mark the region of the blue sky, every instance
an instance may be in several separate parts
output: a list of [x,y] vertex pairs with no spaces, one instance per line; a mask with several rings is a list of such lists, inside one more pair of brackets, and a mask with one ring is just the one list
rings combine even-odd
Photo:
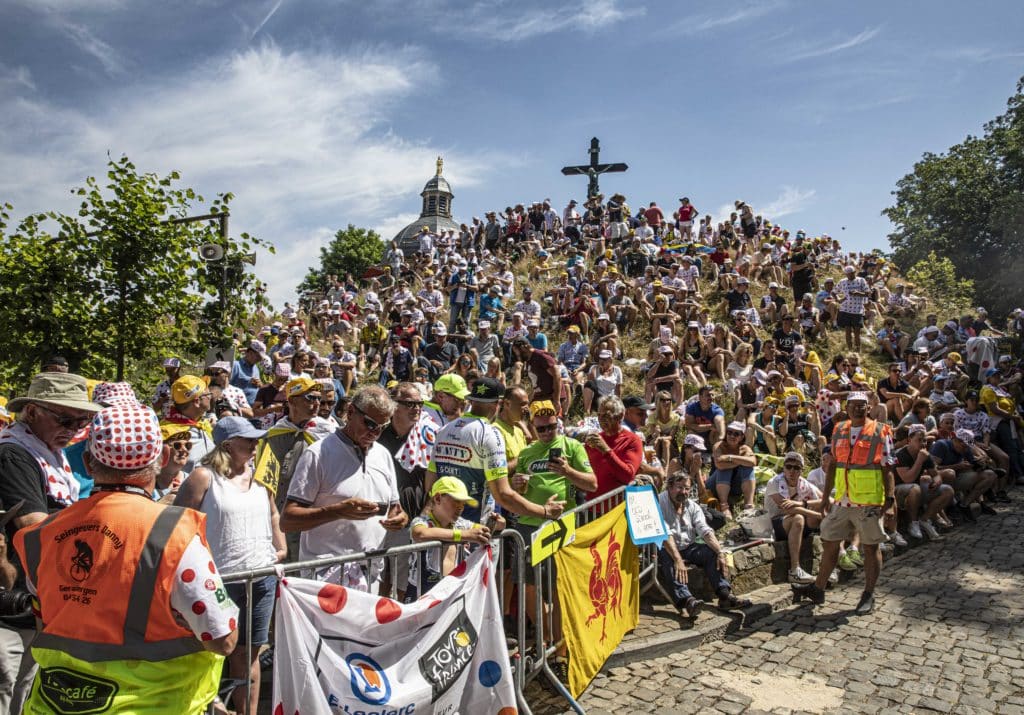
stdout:
[[585,162],[590,136],[601,138],[604,160],[628,162],[629,172],[604,178],[602,190],[622,191],[634,205],[654,200],[669,210],[685,194],[703,211],[719,215],[736,197],[808,234],[831,233],[855,250],[884,246],[889,223],[880,215],[896,182],[925,151],[943,151],[1002,111],[1024,69],[1024,4],[1017,0],[974,3],[824,2],[540,2],[425,0],[354,2],[334,0],[198,0],[164,3],[123,0],[0,0],[5,22],[0,25],[0,198],[15,204],[15,216],[43,209],[73,210],[69,188],[104,170],[107,154],[128,154],[140,169],[164,174],[173,169],[208,198],[220,190],[236,193],[232,230],[247,230],[278,245],[278,257],[261,256],[255,271],[271,284],[270,298],[281,305],[336,229],[351,223],[378,229],[387,239],[418,214],[420,190],[440,153],[455,191],[455,216],[463,220],[512,203],[551,197],[558,207],[585,194],[585,179],[562,177],[560,166]]

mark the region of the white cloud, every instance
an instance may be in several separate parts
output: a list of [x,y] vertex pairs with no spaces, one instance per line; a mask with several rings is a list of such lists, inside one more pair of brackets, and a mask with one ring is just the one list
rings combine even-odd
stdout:
[[123,74],[125,70],[125,63],[120,54],[110,45],[99,38],[83,24],[76,23],[59,16],[54,16],[52,20],[54,26],[83,52],[98,61],[108,75],[115,76]]
[[672,34],[679,33],[687,35],[695,35],[716,29],[749,21],[772,13],[786,6],[787,3],[781,0],[746,5],[730,12],[688,18],[672,26],[671,30]]
[[786,63],[826,56],[857,47],[874,39],[881,31],[881,25],[865,30],[850,38],[840,41],[806,46],[802,49],[796,49],[792,52],[780,55],[780,59]]
[[988,47],[962,47],[953,49],[947,52],[939,53],[942,57],[959,62],[965,62],[978,64],[1008,60],[1016,60],[1024,56],[1024,51],[1018,50],[1000,50]]
[[779,196],[765,204],[755,208],[756,212],[770,219],[774,219],[801,212],[811,203],[816,195],[816,189],[803,189],[786,185]]
[[22,65],[10,67],[0,62],[0,90],[35,90],[36,87],[29,69]]
[[419,217],[419,212],[407,212],[379,219],[372,228],[379,234],[384,241],[389,241],[400,231]]
[[261,256],[255,272],[270,285],[269,297],[276,306],[288,297],[317,258],[324,238],[349,222],[370,227],[402,207],[416,207],[423,182],[433,174],[437,154],[445,156],[445,174],[456,188],[478,183],[496,158],[462,154],[447,147],[421,145],[390,132],[388,119],[404,100],[437,81],[438,68],[411,49],[366,50],[349,54],[283,52],[269,43],[251,50],[113,89],[99,97],[91,108],[63,106],[43,100],[22,86],[19,96],[7,98],[0,122],[0,200],[13,202],[17,215],[48,209],[72,211],[77,205],[67,190],[82,184],[86,176],[103,174],[108,151],[115,157],[126,153],[140,170],[163,175],[175,168],[181,172],[183,185],[193,187],[209,200],[219,191],[234,192],[231,227],[233,236],[245,231],[276,244],[278,255],[268,260]]
[[[816,189],[803,189],[796,187],[784,185],[780,194],[773,199],[763,203],[744,198],[750,205],[756,215],[760,215],[774,223],[780,218],[801,212],[811,204],[816,194]],[[716,212],[712,212],[713,222],[727,221],[731,213],[736,211],[734,204],[730,202],[719,206]]]
[[460,25],[473,31],[456,33],[454,37],[468,41],[507,42],[514,43],[571,29],[593,32],[615,25],[627,19],[644,15],[646,11],[643,7],[622,7],[619,0],[575,0],[571,2],[530,4],[526,2],[499,0],[478,0],[468,3],[457,0],[378,0],[375,6],[383,17],[399,12],[404,19],[414,15],[420,25],[446,35],[450,33],[452,18],[457,18]]

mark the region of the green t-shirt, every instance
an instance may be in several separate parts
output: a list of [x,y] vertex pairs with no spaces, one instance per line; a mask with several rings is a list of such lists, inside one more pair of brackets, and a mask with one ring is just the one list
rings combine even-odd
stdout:
[[[551,442],[546,444],[538,441],[527,446],[519,453],[517,473],[531,476],[524,496],[527,501],[537,504],[545,504],[553,494],[557,494],[559,499],[565,501],[567,510],[575,507],[575,489],[568,479],[556,473],[547,471],[549,450],[553,447],[562,448],[562,456],[572,468],[589,474],[593,471],[583,444],[574,439],[560,435]],[[545,520],[540,517],[528,516],[521,516],[518,521],[523,524],[537,526]]]

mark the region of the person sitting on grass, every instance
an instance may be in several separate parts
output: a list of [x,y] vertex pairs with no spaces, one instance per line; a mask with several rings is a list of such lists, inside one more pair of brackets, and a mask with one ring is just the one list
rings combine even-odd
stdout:
[[[670,535],[658,551],[658,574],[660,582],[672,599],[674,608],[694,619],[705,604],[693,596],[688,585],[688,564],[702,567],[714,593],[719,597],[719,607],[726,610],[745,608],[753,604],[747,599],[741,599],[732,594],[731,586],[727,579],[728,569],[726,558],[713,530],[707,523],[698,503],[690,499],[691,477],[684,471],[669,477],[666,489],[659,494],[659,506]],[[697,543],[699,537],[703,543]]]
[[754,469],[757,465],[757,457],[746,443],[746,424],[735,421],[727,425],[724,439],[715,444],[713,452],[714,469],[706,482],[707,489],[715,494],[719,501],[723,515],[728,519],[733,518],[729,500],[731,496],[743,496],[743,512],[753,512],[756,482]]
[[800,554],[804,538],[816,532],[821,521],[821,492],[801,475],[805,464],[803,456],[796,452],[788,452],[784,458],[782,472],[768,481],[765,493],[765,507],[771,519],[776,541],[787,541],[790,565],[789,578],[791,583],[811,583],[815,578],[801,568]]

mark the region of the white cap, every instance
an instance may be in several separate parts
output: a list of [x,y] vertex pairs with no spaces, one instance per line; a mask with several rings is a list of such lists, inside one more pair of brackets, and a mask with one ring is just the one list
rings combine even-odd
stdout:
[[866,393],[862,392],[851,392],[847,397],[847,402],[856,401],[864,402],[868,402],[868,397]]
[[700,435],[694,434],[688,434],[684,439],[684,446],[690,446],[700,451],[706,451],[706,446],[704,440]]
[[733,431],[737,432],[746,433],[746,423],[739,421],[732,421],[726,427],[727,431]]
[[659,353],[664,354],[670,354],[674,352],[672,348],[671,347],[666,345],[663,345],[659,347]]
[[610,359],[614,356],[610,350],[601,350],[598,354],[598,359]]
[[485,329],[490,328],[491,324],[490,321],[486,320],[483,320],[479,321],[478,326],[481,329]]

